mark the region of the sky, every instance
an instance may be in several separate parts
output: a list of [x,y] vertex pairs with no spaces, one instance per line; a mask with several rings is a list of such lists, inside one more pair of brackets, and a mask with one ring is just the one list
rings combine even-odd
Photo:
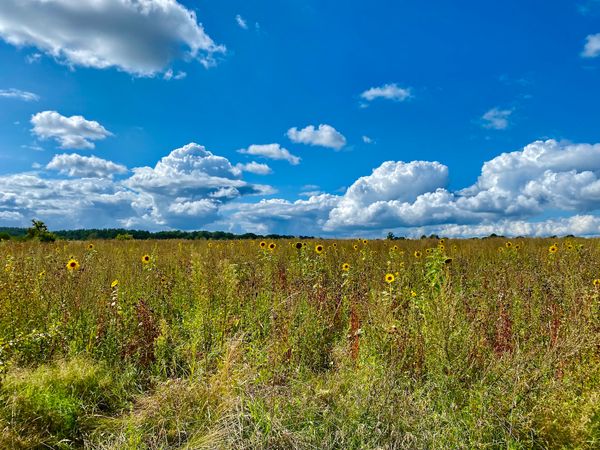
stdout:
[[429,0],[363,1],[303,0],[1,0],[0,5],[0,226],[27,226],[33,218],[45,221],[51,229],[110,228],[209,230],[344,237],[383,237],[389,232],[408,237],[434,233],[450,237],[502,235],[600,235],[600,0],[507,0],[500,2]]

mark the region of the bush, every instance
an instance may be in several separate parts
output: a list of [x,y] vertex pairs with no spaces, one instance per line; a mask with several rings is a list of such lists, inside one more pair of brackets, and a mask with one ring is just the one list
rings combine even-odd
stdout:
[[86,358],[78,358],[68,361],[62,361],[49,365],[42,365],[32,370],[25,369],[15,370],[8,373],[0,389],[0,399],[6,406],[2,411],[3,428],[9,431],[0,440],[0,448],[13,448],[21,446],[52,446],[65,447],[67,443],[81,443],[85,433],[89,428],[89,419],[99,414],[114,412],[126,404],[126,385],[104,366]]

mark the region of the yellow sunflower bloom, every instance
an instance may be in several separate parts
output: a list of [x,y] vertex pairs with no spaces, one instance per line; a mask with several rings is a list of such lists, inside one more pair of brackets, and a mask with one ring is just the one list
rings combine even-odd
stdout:
[[67,262],[66,268],[70,271],[75,271],[79,269],[80,267],[80,265],[78,261],[72,258]]

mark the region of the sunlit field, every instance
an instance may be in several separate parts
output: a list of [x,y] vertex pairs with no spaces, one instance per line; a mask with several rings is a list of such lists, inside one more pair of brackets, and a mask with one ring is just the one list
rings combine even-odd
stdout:
[[188,241],[0,242],[0,448],[197,449],[599,448],[600,442],[600,241],[577,239],[491,239],[482,240],[310,241]]

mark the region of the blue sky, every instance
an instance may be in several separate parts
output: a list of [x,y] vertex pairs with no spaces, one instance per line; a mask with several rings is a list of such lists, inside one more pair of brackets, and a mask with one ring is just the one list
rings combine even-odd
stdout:
[[416,1],[268,1],[83,0],[5,0],[0,7],[0,226],[26,225],[33,216],[46,221],[52,228],[105,227],[216,229],[337,236],[438,233],[454,236],[502,234],[600,234],[600,111],[600,2],[594,0],[478,2]]

